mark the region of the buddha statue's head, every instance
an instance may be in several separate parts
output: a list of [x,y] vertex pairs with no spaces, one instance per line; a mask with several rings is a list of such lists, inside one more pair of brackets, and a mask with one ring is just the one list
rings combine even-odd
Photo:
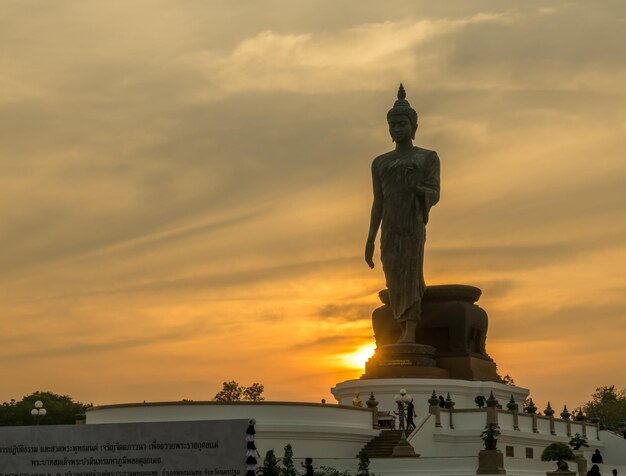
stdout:
[[387,114],[387,120],[390,127],[390,132],[394,141],[396,141],[396,138],[392,129],[392,126],[402,125],[403,120],[408,122],[407,126],[410,126],[411,131],[410,134],[412,139],[415,139],[415,134],[419,124],[417,123],[418,117],[417,113],[410,105],[406,98],[406,93],[402,84],[401,83],[397,95],[397,99],[392,107]]

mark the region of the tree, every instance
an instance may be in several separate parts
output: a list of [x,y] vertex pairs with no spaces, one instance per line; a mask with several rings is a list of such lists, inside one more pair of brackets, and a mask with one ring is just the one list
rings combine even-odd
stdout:
[[262,401],[265,399],[261,395],[264,391],[264,386],[259,383],[253,383],[251,386],[243,389],[244,400],[253,401]]
[[229,382],[223,382],[223,386],[222,390],[215,395],[214,400],[224,402],[240,401],[243,392],[243,388],[234,380]]
[[366,452],[363,450],[361,450],[358,455],[359,460],[357,476],[372,476],[369,471],[370,459]]
[[572,460],[576,457],[569,446],[561,442],[554,442],[547,446],[543,451],[541,455],[541,461],[557,461],[557,465],[558,471],[568,471],[568,466],[565,460]]
[[508,385],[515,386],[515,382],[513,378],[508,374],[506,374],[503,378],[502,376],[502,381],[503,383]]
[[626,389],[616,390],[615,385],[598,387],[593,395],[591,400],[584,404],[582,408],[588,419],[595,417],[600,418],[600,424],[606,428],[614,431],[618,429],[618,424],[621,419],[626,419]]
[[280,476],[280,471],[278,465],[277,459],[275,455],[273,450],[268,450],[266,453],[263,464],[263,466],[257,469],[258,476]]
[[280,470],[280,476],[297,476],[298,474],[295,468],[293,461],[293,450],[291,445],[287,444],[284,449],[284,455],[282,459],[282,467]]
[[512,377],[508,374],[506,374],[503,378],[500,373],[497,364],[496,365],[496,374],[502,383],[513,386],[515,386],[515,383],[513,377]]
[[254,383],[249,387],[245,387],[234,381],[224,382],[222,390],[217,393],[214,398],[215,401],[226,402],[232,402],[244,400],[251,401],[261,401],[265,399],[261,395],[264,390],[264,386],[258,383]]
[[76,420],[76,416],[85,412],[85,409],[93,405],[74,402],[70,396],[64,395],[60,395],[47,391],[42,392],[37,391],[29,395],[25,396],[19,401],[12,399],[8,402],[4,402],[0,407],[0,426],[10,426],[31,425],[35,424],[35,418],[31,413],[36,401],[41,401],[46,411],[46,415],[40,417],[39,423],[43,425],[62,424],[74,424]]

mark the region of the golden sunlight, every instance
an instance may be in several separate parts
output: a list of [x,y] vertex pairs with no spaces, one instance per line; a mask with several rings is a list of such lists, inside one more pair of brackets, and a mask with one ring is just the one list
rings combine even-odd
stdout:
[[354,368],[363,369],[368,359],[374,354],[376,347],[375,343],[372,343],[362,346],[354,352],[342,355],[342,360],[347,367]]

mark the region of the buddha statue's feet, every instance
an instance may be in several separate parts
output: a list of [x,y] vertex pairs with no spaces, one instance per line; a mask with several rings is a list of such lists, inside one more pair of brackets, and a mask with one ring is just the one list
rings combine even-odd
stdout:
[[402,334],[396,343],[399,344],[416,344],[415,338],[416,334],[417,322],[415,321],[405,321],[402,325]]

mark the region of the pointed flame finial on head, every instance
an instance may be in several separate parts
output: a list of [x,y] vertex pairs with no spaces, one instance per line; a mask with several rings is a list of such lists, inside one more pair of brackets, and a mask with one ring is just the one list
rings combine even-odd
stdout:
[[397,94],[397,98],[402,100],[405,99],[406,99],[406,92],[404,88],[402,83],[400,83],[399,89]]
[[410,104],[406,99],[406,92],[402,83],[400,83],[397,95],[397,99],[394,103],[393,107],[389,110],[387,114],[387,118],[393,115],[403,115],[407,117],[411,123],[413,130],[413,138],[414,138],[417,127],[418,116],[416,111],[412,108]]

